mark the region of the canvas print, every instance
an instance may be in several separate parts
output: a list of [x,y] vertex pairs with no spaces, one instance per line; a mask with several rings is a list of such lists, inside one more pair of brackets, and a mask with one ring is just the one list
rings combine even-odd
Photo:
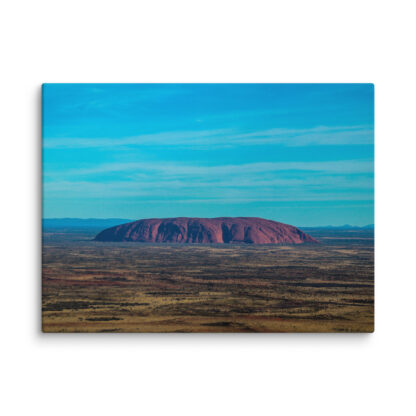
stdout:
[[43,206],[42,231],[42,331],[49,332],[373,332],[374,325],[374,86],[370,84],[44,84],[42,88]]

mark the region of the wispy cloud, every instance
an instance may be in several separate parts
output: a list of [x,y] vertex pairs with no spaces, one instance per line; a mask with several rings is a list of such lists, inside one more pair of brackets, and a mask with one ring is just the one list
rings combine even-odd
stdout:
[[82,148],[113,147],[120,149],[133,146],[142,145],[189,146],[203,146],[226,147],[246,145],[254,145],[277,144],[288,146],[347,145],[360,144],[373,144],[373,128],[366,126],[354,126],[350,127],[340,126],[336,127],[318,126],[307,129],[291,129],[277,128],[259,131],[241,133],[234,129],[225,129],[165,132],[128,137],[112,138],[45,138],[44,143],[45,148],[65,149],[70,148]]
[[158,202],[207,202],[226,201],[230,203],[253,202],[300,201],[351,200],[372,200],[372,184],[366,183],[362,186],[356,186],[352,189],[352,184],[340,183],[333,189],[337,182],[316,184],[298,183],[292,181],[277,183],[271,183],[266,186],[247,182],[239,186],[231,183],[207,183],[191,184],[159,182],[119,182],[119,181],[103,183],[83,181],[62,181],[44,184],[44,189],[48,198],[97,198],[101,200],[120,198],[133,198],[144,201],[150,204]]
[[322,176],[309,178],[292,178],[272,179],[268,180],[252,178],[245,178],[241,180],[237,178],[210,178],[206,181],[185,181],[163,178],[154,178],[120,181],[121,180],[114,181],[98,182],[85,180],[81,181],[62,180],[45,182],[45,186],[48,191],[75,191],[79,190],[83,192],[115,192],[133,191],[138,194],[144,190],[147,196],[149,190],[153,194],[158,192],[167,193],[176,192],[179,190],[189,190],[196,191],[204,189],[212,189],[214,193],[220,188],[226,188],[237,189],[242,188],[265,189],[269,190],[272,189],[285,188],[293,190],[301,187],[313,189],[341,188],[372,189],[373,185],[372,179],[366,176],[354,178],[343,176],[331,176],[326,175]]
[[197,131],[163,132],[159,133],[149,134],[132,137],[116,138],[46,138],[44,141],[44,148],[85,148],[108,147],[115,147],[119,149],[125,146],[140,145],[170,145],[199,143],[205,140],[219,136],[223,137],[227,130],[199,130]]
[[267,162],[231,165],[198,166],[198,165],[174,163],[170,162],[160,162],[154,163],[149,162],[137,163],[133,162],[123,163],[111,163],[103,164],[89,168],[77,169],[72,169],[61,172],[49,172],[48,176],[64,175],[69,177],[76,176],[95,175],[104,173],[119,172],[138,172],[160,173],[174,177],[179,176],[193,175],[200,176],[221,175],[259,173],[285,171],[305,171],[329,173],[335,174],[366,173],[372,172],[374,168],[374,162],[370,160],[342,160],[340,161],[306,162]]
[[[373,190],[372,161],[351,160],[334,162],[292,162],[258,163],[235,165],[203,166],[167,163],[117,163],[105,164],[91,168],[50,173],[46,176],[44,185],[46,194],[63,196],[68,195],[95,198],[112,198],[127,197],[146,198],[150,200],[169,198],[174,201],[185,199],[201,200],[205,198],[234,201],[245,200],[271,201],[324,200],[347,200],[351,199],[362,200],[371,199]],[[102,174],[110,174],[107,179],[103,179]]]
[[256,143],[263,144],[284,144],[288,146],[327,145],[341,145],[364,144],[373,144],[373,129],[366,126],[341,126],[337,127],[317,126],[317,127],[306,129],[286,129],[278,128],[262,131],[237,135],[233,138],[240,144]]

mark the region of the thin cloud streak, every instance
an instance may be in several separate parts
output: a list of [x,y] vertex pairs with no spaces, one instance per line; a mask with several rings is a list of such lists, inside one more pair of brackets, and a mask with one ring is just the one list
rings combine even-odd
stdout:
[[185,198],[192,199],[224,199],[233,200],[250,199],[259,201],[292,200],[350,199],[371,199],[373,192],[372,181],[367,178],[360,178],[356,180],[348,180],[344,177],[338,178],[325,177],[300,180],[278,180],[266,181],[246,180],[240,183],[229,180],[221,181],[186,183],[179,181],[158,180],[154,181],[111,181],[107,182],[67,181],[49,182],[44,184],[44,190],[47,195],[65,198],[69,195],[90,198],[100,198],[145,197],[150,200],[167,198],[173,201],[181,200]]
[[84,176],[101,174],[119,172],[125,172],[138,173],[143,172],[165,174],[174,177],[193,175],[223,175],[274,172],[281,171],[299,171],[322,172],[336,174],[365,173],[369,173],[373,172],[374,166],[374,162],[370,160],[344,160],[340,161],[310,162],[265,162],[234,165],[202,166],[198,166],[187,164],[179,164],[168,162],[162,162],[152,163],[148,162],[138,163],[113,163],[103,164],[96,167],[79,169],[70,169],[62,172],[56,171],[47,173],[47,177],[62,176]]
[[369,145],[373,143],[374,137],[374,130],[367,126],[340,126],[336,127],[319,126],[308,129],[288,129],[278,128],[241,134],[233,129],[225,129],[167,132],[142,135],[132,137],[110,138],[44,138],[44,148],[63,149],[78,148],[115,147],[119,150],[124,147],[143,145],[188,146],[203,146],[228,147],[246,145],[281,145],[289,147],[329,145],[333,146],[340,145]]

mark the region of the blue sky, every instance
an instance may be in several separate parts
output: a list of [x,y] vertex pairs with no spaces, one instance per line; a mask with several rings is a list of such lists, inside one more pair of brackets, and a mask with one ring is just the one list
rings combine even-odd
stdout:
[[205,217],[228,216],[257,216],[302,226],[354,224],[362,225],[374,223],[374,89],[372,84],[44,84],[43,89],[43,204],[44,218],[74,217],[85,218],[127,218],[132,219],[181,216]]

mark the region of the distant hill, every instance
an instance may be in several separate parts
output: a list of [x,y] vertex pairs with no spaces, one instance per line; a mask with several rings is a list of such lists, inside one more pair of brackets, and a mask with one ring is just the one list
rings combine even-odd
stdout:
[[370,230],[374,229],[374,224],[370,224],[365,226],[355,226],[347,224],[339,226],[326,225],[328,226],[301,227],[303,228],[301,229],[308,229],[306,230],[315,229],[321,229],[342,230]]
[[96,236],[95,241],[125,241],[163,243],[202,243],[229,244],[234,243],[239,244],[243,243],[252,244],[288,244],[319,243],[314,238],[293,226],[270,220],[259,218],[243,217],[195,218],[182,217],[178,218],[152,219],[145,219],[124,224],[109,228],[101,232]]
[[72,229],[70,228],[78,229],[87,228],[102,229],[116,225],[131,222],[131,220],[129,219],[112,218],[104,219],[91,218],[87,219],[73,218],[48,218],[42,220],[43,228],[58,229]]

